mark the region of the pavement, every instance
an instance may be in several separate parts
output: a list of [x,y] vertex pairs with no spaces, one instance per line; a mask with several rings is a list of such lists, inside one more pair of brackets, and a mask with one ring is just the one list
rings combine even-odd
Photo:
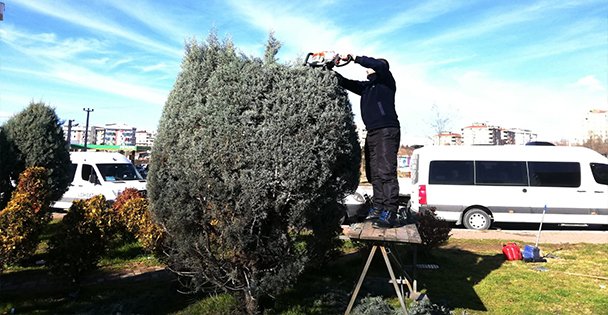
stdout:
[[[556,231],[553,230],[549,231],[541,231],[539,243],[554,244],[571,243],[588,243],[599,244],[608,243],[608,231],[582,230],[562,230]],[[475,230],[459,229],[453,228],[451,232],[451,238],[458,239],[494,239],[520,241],[527,243],[535,243],[538,235],[538,230],[487,230],[483,231]]]

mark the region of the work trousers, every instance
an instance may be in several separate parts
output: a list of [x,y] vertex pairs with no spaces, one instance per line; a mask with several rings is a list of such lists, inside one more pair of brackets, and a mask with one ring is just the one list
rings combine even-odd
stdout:
[[399,206],[398,202],[399,190],[399,186],[397,178],[397,155],[400,143],[400,128],[382,128],[368,131],[365,141],[366,176],[373,188],[373,196],[372,201],[374,207],[397,212]]

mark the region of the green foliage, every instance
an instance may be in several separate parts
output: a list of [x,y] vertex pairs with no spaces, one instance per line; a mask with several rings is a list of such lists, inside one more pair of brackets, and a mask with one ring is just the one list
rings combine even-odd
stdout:
[[11,155],[10,148],[9,144],[6,138],[6,133],[3,127],[0,127],[0,209],[3,209],[6,204],[7,204],[11,194],[12,188],[10,177],[9,156]]
[[176,315],[187,315],[191,314],[206,315],[213,315],[217,314],[230,315],[238,315],[243,314],[239,307],[240,306],[236,298],[229,294],[221,294],[204,299],[203,299],[176,313]]
[[60,122],[54,110],[43,103],[31,103],[26,109],[9,119],[4,126],[7,141],[9,145],[7,164],[11,179],[17,179],[19,174],[27,167],[38,166],[46,168],[50,187],[50,200],[58,200],[67,189],[71,179],[69,172],[70,160],[68,149]]
[[[169,251],[172,268],[190,277],[191,288],[196,291],[208,286],[218,289],[238,291],[251,298],[275,294],[290,286],[308,262],[322,262],[335,244],[334,240],[339,231],[340,209],[337,205],[338,200],[358,186],[360,151],[350,105],[345,91],[339,87],[334,73],[301,67],[290,67],[276,63],[274,58],[279,46],[270,35],[265,61],[240,55],[229,41],[221,43],[212,33],[205,43],[188,42],[181,71],[166,103],[160,123],[148,179],[148,191],[154,215],[166,229],[171,247]],[[304,248],[296,247],[296,237],[307,228],[312,235]]]
[[49,189],[47,179],[47,173],[45,169],[41,167],[30,167],[21,174],[19,184],[14,192],[6,208],[0,211],[0,272],[5,265],[16,263],[32,256],[34,253],[39,242],[39,237],[45,226],[50,220],[50,216],[48,211],[48,203],[44,201],[48,199]]
[[154,220],[147,200],[141,196],[137,189],[132,188],[128,188],[118,195],[112,207],[112,221],[119,225],[124,232],[135,237],[143,248],[149,252],[160,253],[162,242],[164,238],[164,231]]
[[113,235],[112,227],[109,218],[108,205],[102,194],[86,200],[78,200],[73,203],[68,212],[61,221],[58,231],[49,241],[49,263],[51,268],[56,274],[67,277],[77,282],[85,272],[95,269],[100,258],[105,253]]
[[434,304],[428,299],[422,299],[421,301],[417,301],[413,303],[408,310],[408,315],[447,315],[454,314],[448,307],[441,305]]
[[436,216],[434,208],[429,210],[419,212],[416,216],[418,230],[422,240],[422,247],[427,250],[433,248],[446,244],[450,237],[451,227],[450,223]]
[[356,315],[393,315],[400,314],[381,297],[373,297],[369,296],[362,299],[359,304],[354,307],[351,314]]

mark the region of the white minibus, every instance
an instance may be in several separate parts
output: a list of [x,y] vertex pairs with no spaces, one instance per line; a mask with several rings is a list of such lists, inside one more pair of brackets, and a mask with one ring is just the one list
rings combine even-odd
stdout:
[[437,215],[445,220],[463,224],[466,228],[479,230],[488,229],[493,222],[511,222],[534,223],[541,221],[543,210],[547,210],[542,222],[562,224],[608,224],[608,159],[595,151],[582,147],[548,146],[512,146],[435,146],[416,149],[412,156],[412,182],[410,206],[413,211],[428,209],[434,209]]
[[146,182],[139,174],[130,160],[121,154],[117,153],[101,152],[70,152],[72,181],[67,192],[65,192],[61,199],[51,204],[51,208],[65,209],[69,208],[74,200],[87,199],[100,194],[110,201],[115,200],[118,194],[127,188],[134,188],[145,195],[146,186]]

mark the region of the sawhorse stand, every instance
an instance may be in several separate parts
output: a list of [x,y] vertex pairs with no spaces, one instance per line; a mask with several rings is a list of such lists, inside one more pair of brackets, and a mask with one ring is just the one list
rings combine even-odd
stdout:
[[[355,302],[372,260],[378,248],[380,249],[390,276],[391,281],[399,300],[402,311],[407,314],[405,303],[404,293],[399,288],[398,283],[406,283],[411,294],[416,293],[415,279],[413,288],[407,278],[397,280],[394,273],[385,244],[396,243],[407,243],[418,244],[422,243],[421,239],[416,226],[412,224],[397,228],[385,229],[374,229],[369,221],[347,227],[343,227],[343,233],[347,238],[355,240],[374,241],[373,245],[362,272],[356,285],[347,308],[344,315],[349,315]],[[414,261],[413,265],[415,271],[416,265],[416,252],[414,252]],[[398,267],[403,268],[403,266]]]

